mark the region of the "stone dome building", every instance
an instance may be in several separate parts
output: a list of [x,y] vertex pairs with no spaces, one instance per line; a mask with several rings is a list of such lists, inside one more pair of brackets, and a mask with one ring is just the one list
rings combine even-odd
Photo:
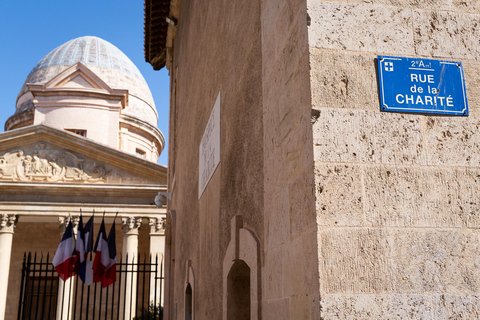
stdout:
[[[49,275],[32,273],[21,264],[25,253],[38,252],[42,259],[50,252],[50,261],[68,222],[72,221],[76,229],[81,211],[85,222],[95,212],[94,232],[98,232],[103,213],[107,230],[116,223],[116,242],[117,262],[124,263],[127,256],[130,263],[136,263],[137,257],[150,255],[156,259],[155,268],[163,260],[165,208],[153,204],[158,193],[166,190],[167,167],[156,163],[164,145],[164,136],[156,126],[158,117],[150,90],[141,73],[129,58],[109,42],[93,36],[87,36],[71,40],[61,45],[42,58],[29,74],[18,95],[15,112],[5,123],[5,133],[0,133],[0,319],[32,318],[44,313],[57,319],[90,318],[103,309],[91,304],[94,299],[76,295],[72,289],[83,284],[77,279],[61,282],[52,269]],[[161,304],[161,268],[142,277],[149,279],[148,285],[136,282],[136,274],[129,272],[130,278],[117,276],[118,285],[110,290],[110,295],[119,296],[107,309],[130,319],[152,304]],[[40,295],[37,288],[45,288]],[[73,306],[86,306],[89,301],[87,309]],[[52,267],[50,262],[43,265]],[[39,307],[30,307],[34,303]]]
[[39,61],[28,76],[18,95],[15,114],[7,120],[5,127],[6,131],[30,125],[44,123],[79,134],[96,141],[142,157],[151,161],[157,161],[164,146],[164,137],[156,126],[158,117],[150,90],[140,71],[127,56],[111,43],[97,37],[85,36],[68,41],[53,50]]

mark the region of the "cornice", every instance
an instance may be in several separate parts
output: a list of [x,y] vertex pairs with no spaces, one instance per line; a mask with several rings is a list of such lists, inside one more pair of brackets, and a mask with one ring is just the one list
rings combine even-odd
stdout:
[[146,176],[159,181],[167,181],[167,167],[141,158],[133,155],[69,132],[65,130],[55,128],[46,124],[40,124],[20,128],[5,132],[0,134],[0,144],[3,150],[7,150],[21,146],[38,142],[44,142],[70,150],[81,150],[81,154],[101,162],[108,163],[119,168],[138,174]]

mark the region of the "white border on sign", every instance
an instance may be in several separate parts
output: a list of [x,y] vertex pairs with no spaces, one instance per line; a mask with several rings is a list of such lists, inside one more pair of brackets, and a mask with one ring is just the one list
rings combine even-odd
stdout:
[[200,199],[203,193],[215,171],[220,161],[220,110],[221,92],[219,92],[209,119],[203,134],[199,147],[199,164],[198,199]]

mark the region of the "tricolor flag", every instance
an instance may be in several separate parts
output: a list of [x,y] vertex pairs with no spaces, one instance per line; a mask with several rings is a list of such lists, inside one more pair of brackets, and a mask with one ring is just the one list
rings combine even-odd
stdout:
[[97,238],[94,250],[95,254],[93,265],[93,282],[101,282],[105,271],[110,263],[110,257],[108,243],[106,235],[104,220],[103,218],[102,220],[100,228]]
[[78,274],[81,279],[84,283],[88,285],[92,284],[92,265],[91,261],[87,261],[88,253],[92,251],[93,247],[93,215],[88,221],[83,229],[83,224],[82,215],[80,215],[80,219],[78,227],[76,245],[75,249],[78,261]]
[[116,281],[116,259],[115,226],[115,221],[114,219],[108,238],[109,260],[109,264],[106,268],[105,272],[103,275],[101,283],[102,283],[102,287],[106,287]]
[[61,240],[52,262],[57,272],[62,280],[65,281],[71,276],[75,275],[75,263],[74,248],[73,225],[71,220],[70,220],[64,233]]

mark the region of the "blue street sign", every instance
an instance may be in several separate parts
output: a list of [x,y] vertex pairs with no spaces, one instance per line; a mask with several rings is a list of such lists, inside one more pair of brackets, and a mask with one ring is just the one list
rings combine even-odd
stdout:
[[468,106],[462,62],[385,56],[378,56],[378,67],[381,110],[385,111],[402,112],[429,113],[468,116]]

